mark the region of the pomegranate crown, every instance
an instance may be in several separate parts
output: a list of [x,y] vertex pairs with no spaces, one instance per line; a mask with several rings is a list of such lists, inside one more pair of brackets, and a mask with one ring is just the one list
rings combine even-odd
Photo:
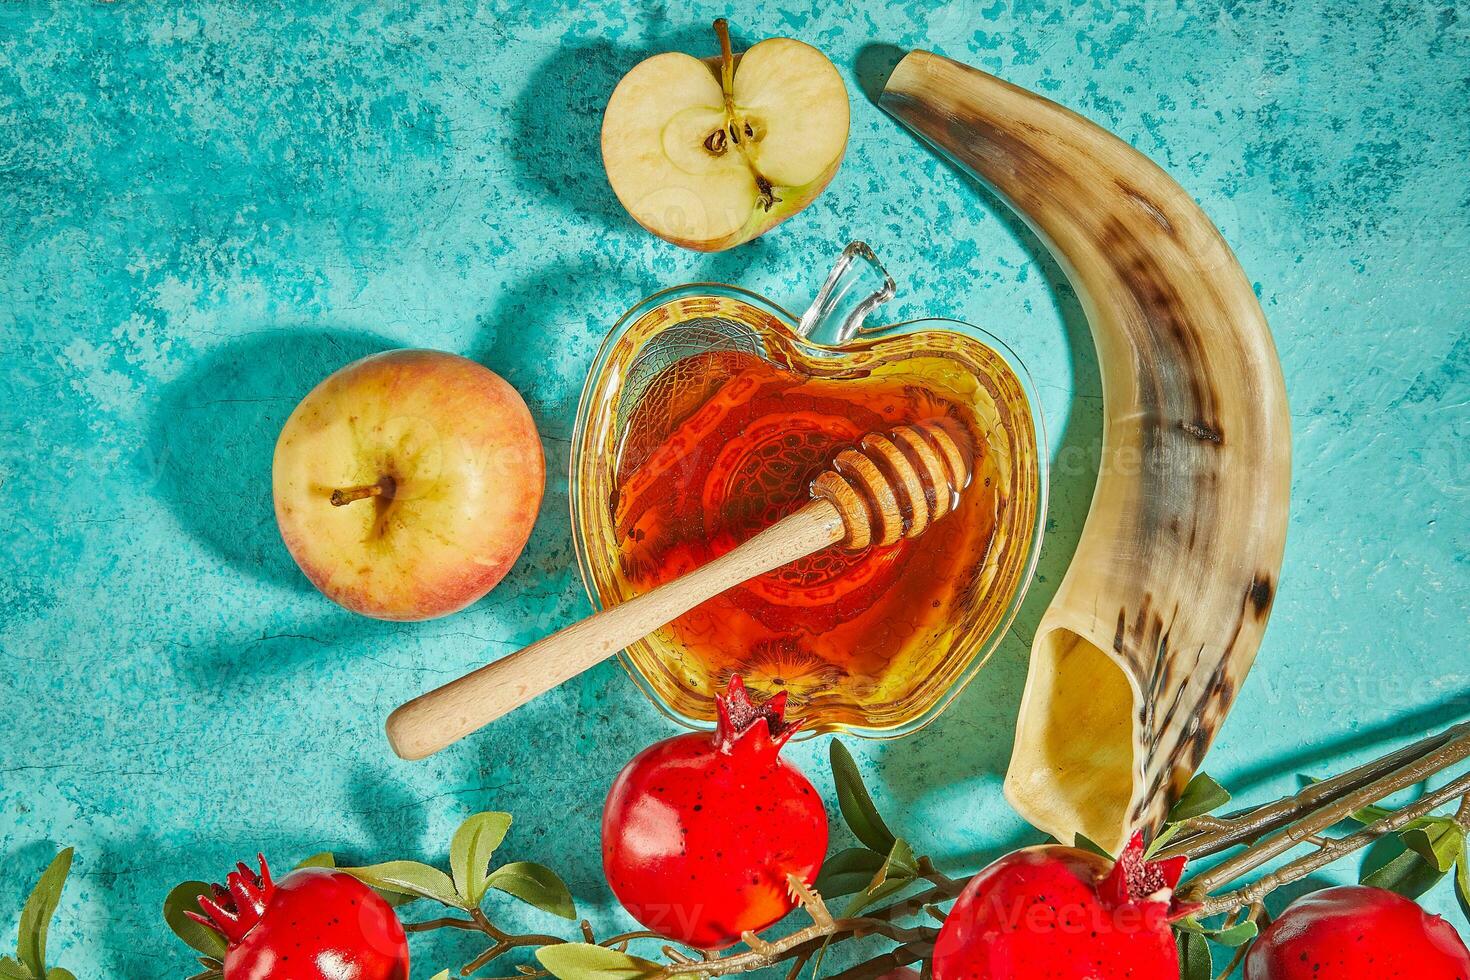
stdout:
[[238,944],[259,921],[274,892],[274,887],[266,860],[258,853],[259,869],[258,875],[242,862],[227,876],[225,885],[211,884],[212,896],[199,896],[198,902],[204,914],[188,911],[184,914],[199,924],[222,934],[231,946]]
[[799,728],[799,723],[785,721],[784,716],[788,694],[783,691],[765,701],[757,703],[750,699],[741,676],[736,674],[731,676],[725,695],[716,696],[718,718],[714,738],[715,745],[721,752],[728,752],[738,745],[760,751],[778,752]]
[[1173,893],[1182,876],[1188,858],[1179,856],[1160,861],[1147,861],[1142,832],[1135,832],[1115,862],[1113,868],[1099,886],[1099,893],[1114,906],[1129,904],[1164,903],[1169,906],[1169,921],[1187,916],[1197,906],[1185,906],[1174,902]]

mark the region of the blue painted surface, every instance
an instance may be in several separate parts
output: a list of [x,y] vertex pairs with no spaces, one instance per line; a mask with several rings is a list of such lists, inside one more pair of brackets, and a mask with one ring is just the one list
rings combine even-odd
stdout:
[[[356,859],[442,858],[456,822],[474,809],[509,808],[518,818],[502,853],[556,865],[599,927],[623,925],[600,875],[595,829],[603,793],[619,762],[670,728],[609,664],[427,763],[391,759],[379,724],[399,701],[586,612],[566,520],[566,445],[583,372],[601,335],[623,309],[657,287],[704,277],[741,283],[799,308],[844,240],[867,238],[904,284],[892,315],[955,314],[1005,336],[1035,372],[1057,440],[1053,525],[1038,584],[1015,635],[939,724],[900,742],[854,746],[898,829],[950,867],[965,868],[1028,835],[999,795],[1031,627],[1064,568],[1089,497],[1099,428],[1097,370],[1075,300],[1024,234],[861,97],[859,51],[871,41],[935,48],[1038,90],[1111,128],[1169,168],[1219,223],[1255,283],[1276,334],[1291,396],[1297,459],[1287,566],[1260,663],[1207,766],[1255,800],[1470,712],[1470,261],[1470,110],[1465,3],[995,3],[634,6],[604,1],[523,8],[467,4],[50,3],[11,0],[0,7],[0,495],[9,523],[1,580],[0,919],[10,931],[25,891],[58,844],[76,844],[79,858],[52,940],[60,961],[82,977],[182,977],[188,957],[165,933],[156,910],[172,882],[215,875],[260,848],[282,864],[327,847]],[[439,347],[478,357],[522,389],[539,421],[550,463],[546,507],[525,556],[504,585],[465,614],[402,626],[357,619],[318,596],[289,561],[270,519],[269,452],[284,415],[321,376],[361,354],[395,345]],[[826,49],[851,84],[854,113],[849,159],[827,193],[808,211],[760,241],[720,256],[681,253],[632,226],[605,185],[596,148],[601,106],[618,76],[648,52],[711,51],[706,22],[730,13],[740,42],[786,32]],[[457,936],[419,945],[421,966],[458,966],[474,944]],[[792,752],[830,790],[820,741]],[[504,904],[507,924],[552,925]],[[1428,904],[1450,912],[1444,888]]]

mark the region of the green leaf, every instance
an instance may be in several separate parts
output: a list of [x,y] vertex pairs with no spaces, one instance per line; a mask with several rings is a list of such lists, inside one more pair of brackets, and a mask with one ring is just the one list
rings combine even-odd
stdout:
[[1437,817],[1426,827],[1406,830],[1399,834],[1406,847],[1414,852],[1439,871],[1445,874],[1453,869],[1466,847],[1465,831],[1452,819],[1447,817]]
[[469,908],[458,895],[449,876],[442,871],[422,863],[404,860],[388,862],[360,868],[346,868],[340,869],[372,887],[400,895],[428,898],[449,906],[459,908]]
[[1368,805],[1356,811],[1350,815],[1351,819],[1359,823],[1366,825],[1374,823],[1391,815],[1392,811],[1387,808],[1376,805]]
[[1470,851],[1466,851],[1461,857],[1457,864],[1455,883],[1455,892],[1462,912],[1469,923],[1470,921]]
[[544,946],[538,949],[535,955],[545,969],[561,980],[637,980],[657,975],[663,971],[659,964],[608,948],[584,943],[566,943]]
[[1184,930],[1176,935],[1180,964],[1180,980],[1213,980],[1214,970],[1209,941],[1201,934]]
[[[305,868],[324,868],[333,869],[337,868],[337,861],[334,853],[328,851],[312,855],[298,863],[293,870],[297,870]],[[397,908],[419,899],[421,896],[413,894],[405,894],[374,887],[373,891],[392,908]]]
[[1211,937],[1215,942],[1227,947],[1234,948],[1241,946],[1255,938],[1259,931],[1257,923],[1247,920],[1239,923],[1232,927],[1218,931]]
[[1171,822],[1177,822],[1208,814],[1231,800],[1231,794],[1206,773],[1198,773],[1190,781],[1170,812],[1167,819]]
[[1185,825],[1181,823],[1166,823],[1160,833],[1148,846],[1145,850],[1144,858],[1146,862],[1150,860],[1170,842]]
[[76,980],[75,976],[69,971],[60,967],[51,967],[46,974],[46,980]]
[[1173,923],[1174,931],[1212,939],[1220,944],[1231,947],[1239,946],[1247,942],[1257,934],[1258,930],[1256,923],[1248,921],[1239,923],[1228,929],[1220,929],[1207,926],[1192,916],[1187,916]]
[[450,971],[446,969],[435,975],[431,980],[449,980]]
[[450,865],[455,886],[469,908],[478,907],[483,900],[487,887],[488,867],[494,851],[503,840],[512,822],[511,814],[500,812],[483,812],[472,815],[463,822],[454,835],[450,851]]
[[374,887],[370,889],[391,908],[396,909],[422,899],[423,896]]
[[890,853],[865,889],[854,896],[843,913],[844,917],[851,917],[911,884],[917,877],[917,863],[911,848],[903,839],[896,839]]
[[[1364,825],[1370,825],[1393,815],[1396,811],[1392,809],[1377,805],[1368,805],[1356,811],[1350,815],[1350,819]],[[1420,817],[1409,822],[1400,830],[1421,829],[1428,826],[1434,820],[1440,818],[1426,817]]]
[[332,852],[328,851],[315,854],[301,861],[295,866],[295,870],[306,868],[336,868],[336,859]]
[[831,742],[829,752],[840,809],[845,821],[859,841],[875,852],[886,855],[891,852],[896,839],[878,812],[864,783],[851,754],[841,742],[834,738]]
[[828,898],[834,898],[864,890],[888,860],[882,855],[863,847],[847,848],[828,858],[824,863],[816,883],[818,892]]
[[1363,874],[1360,879],[1360,884],[1387,889],[1410,899],[1416,899],[1431,889],[1444,877],[1444,873],[1428,863],[1418,854],[1410,850],[1405,851],[1377,869]]
[[507,864],[498,868],[487,877],[487,886],[509,894],[539,909],[569,920],[576,919],[576,910],[567,886],[553,870],[540,864],[525,861]]
[[894,895],[913,883],[913,878],[891,878],[879,884],[870,885],[868,889],[853,896],[843,913],[843,918],[850,918]]
[[41,876],[26,902],[20,916],[17,956],[33,977],[41,978],[46,976],[45,957],[47,932],[71,866],[74,852],[71,847],[60,851]]
[[911,879],[917,877],[918,873],[917,861],[910,845],[902,839],[896,839],[883,868],[884,878],[901,877]]
[[1108,852],[1105,848],[1080,833],[1075,833],[1073,847],[1093,853],[1112,860],[1114,856]]
[[211,886],[203,882],[189,880],[173,888],[166,898],[163,907],[163,915],[168,926],[180,939],[193,949],[208,956],[222,959],[226,952],[226,942],[219,932],[203,926],[184,915],[184,911],[199,912],[198,897],[212,894]]
[[32,980],[31,974],[17,961],[9,957],[0,957],[0,980]]

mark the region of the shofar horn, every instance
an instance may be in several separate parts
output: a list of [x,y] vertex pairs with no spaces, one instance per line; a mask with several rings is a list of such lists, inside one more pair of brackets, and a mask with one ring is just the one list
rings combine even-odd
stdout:
[[1007,798],[1032,824],[1066,842],[1080,833],[1116,853],[1133,828],[1157,829],[1211,744],[1255,657],[1274,595],[1284,547],[1290,480],[1289,416],[1279,359],[1251,285],[1219,232],[1183,188],[1144,156],[1088,120],[1033,93],[934,54],[916,50],[897,64],[879,101],[882,107],[1004,198],[1050,248],[1078,293],[1096,344],[1104,396],[1105,421],[1099,479],[1074,559],[1037,629],[1006,787]]

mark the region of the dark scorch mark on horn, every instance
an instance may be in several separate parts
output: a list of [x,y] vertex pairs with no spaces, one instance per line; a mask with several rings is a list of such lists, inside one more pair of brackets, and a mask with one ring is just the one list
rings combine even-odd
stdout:
[[1179,424],[1179,428],[1189,435],[1201,441],[1217,444],[1223,443],[1223,434],[1220,429],[1201,420],[1188,421],[1183,419]]
[[1248,597],[1254,608],[1257,618],[1263,618],[1269,609],[1274,592],[1269,573],[1261,572],[1256,575],[1248,589]]

